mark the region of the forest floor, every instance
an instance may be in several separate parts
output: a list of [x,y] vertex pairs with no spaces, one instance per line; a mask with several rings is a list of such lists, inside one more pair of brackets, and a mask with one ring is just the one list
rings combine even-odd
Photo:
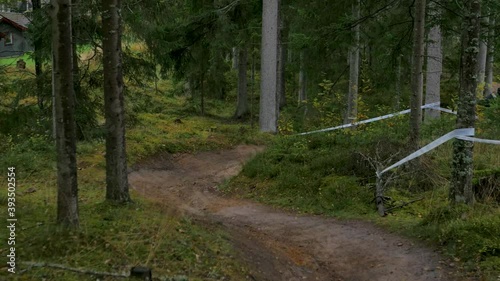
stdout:
[[444,259],[435,251],[417,242],[404,238],[366,222],[349,220],[340,220],[319,216],[297,214],[273,208],[241,198],[219,192],[216,187],[239,173],[245,161],[264,149],[260,146],[240,145],[234,149],[194,154],[161,154],[140,162],[133,166],[129,178],[131,187],[143,195],[158,202],[162,202],[166,208],[173,209],[180,215],[190,216],[201,224],[219,225],[227,231],[242,263],[250,269],[246,280],[269,280],[273,281],[286,280],[349,280],[356,281],[371,280],[398,281],[461,280],[454,264]]

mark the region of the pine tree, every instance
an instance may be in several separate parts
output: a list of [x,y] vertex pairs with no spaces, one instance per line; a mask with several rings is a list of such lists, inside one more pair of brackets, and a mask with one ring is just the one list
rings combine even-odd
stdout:
[[57,181],[58,188],[57,211],[57,223],[69,227],[79,227],[78,197],[76,152],[76,125],[74,115],[75,99],[73,86],[72,65],[72,57],[73,53],[72,49],[71,4],[71,0],[52,0],[52,20],[53,74],[54,79],[53,84],[54,89],[56,133],[57,167],[58,174]]
[[106,126],[106,199],[115,202],[122,203],[130,201],[128,186],[127,161],[126,153],[125,132],[124,95],[124,85],[122,73],[123,65],[122,67],[121,26],[121,17],[120,12],[121,4],[121,0],[102,0],[103,57],[104,85],[104,95]]
[[[460,86],[458,111],[456,128],[474,128],[476,116],[476,91],[478,83],[477,78],[480,25],[481,0],[464,0],[465,14],[464,24],[462,28],[462,62],[460,72]],[[450,191],[450,198],[453,203],[462,203],[473,204],[475,199],[472,186],[473,166],[473,142],[456,139],[453,144],[453,148],[452,179]]]
[[415,0],[415,14],[413,34],[413,54],[412,77],[412,81],[411,85],[412,91],[410,103],[411,112],[410,117],[410,146],[415,150],[419,148],[420,130],[422,119],[422,109],[421,109],[423,98],[423,69],[424,47],[425,16],[426,4],[426,0]]

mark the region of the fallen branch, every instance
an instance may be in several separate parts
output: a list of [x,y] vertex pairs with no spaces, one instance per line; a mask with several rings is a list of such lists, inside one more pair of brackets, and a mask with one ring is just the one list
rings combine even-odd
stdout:
[[128,278],[129,276],[128,274],[124,274],[105,272],[100,272],[91,270],[76,268],[68,267],[63,265],[57,264],[48,263],[40,262],[42,263],[34,262],[21,262],[21,264],[29,266],[28,267],[28,268],[24,270],[20,271],[20,273],[24,273],[26,271],[34,267],[44,267],[53,268],[70,271],[77,273],[98,276],[109,276],[123,278]]
[[402,208],[406,206],[415,202],[417,202],[422,200],[424,199],[423,197],[421,198],[415,199],[408,202],[403,202],[403,204],[389,208],[385,210],[387,212],[395,209]]

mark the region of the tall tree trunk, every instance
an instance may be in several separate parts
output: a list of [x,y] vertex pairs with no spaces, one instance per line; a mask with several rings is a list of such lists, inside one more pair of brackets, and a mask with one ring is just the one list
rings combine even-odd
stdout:
[[288,29],[287,24],[282,15],[280,17],[279,39],[278,50],[278,84],[277,88],[279,100],[279,109],[283,108],[286,104],[286,69],[287,51]]
[[201,115],[205,115],[205,86],[206,66],[206,60],[208,56],[210,55],[205,52],[208,51],[208,46],[203,46],[201,52],[201,60],[200,65],[201,63],[200,83],[200,97]]
[[[463,4],[466,10],[462,35],[462,53],[460,75],[460,86],[457,121],[456,128],[473,128],[475,125],[476,107],[476,92],[478,83],[477,78],[478,56],[480,25],[479,21],[481,9],[480,0],[464,0]],[[453,143],[453,150],[452,177],[450,193],[450,200],[454,203],[463,203],[472,204],[474,201],[474,194],[472,186],[473,166],[473,142],[456,139]]]
[[121,0],[102,0],[103,52],[104,88],[105,107],[106,129],[106,199],[110,201],[121,203],[130,201],[128,186],[127,164],[125,134],[124,93],[124,85],[122,73],[121,21],[120,11],[121,5]]
[[58,188],[57,211],[57,223],[67,227],[79,227],[78,201],[77,174],[76,153],[76,128],[74,114],[74,107],[75,101],[73,85],[72,68],[72,55],[71,4],[71,0],[52,0],[52,34],[53,60],[56,128],[57,169],[58,173],[57,182]]
[[252,59],[251,64],[251,83],[250,102],[250,123],[252,130],[254,127],[254,106],[253,106],[255,98],[256,78],[255,80],[256,74],[256,66],[255,51],[252,47],[251,51],[251,55]]
[[487,51],[487,58],[486,69],[485,73],[486,77],[484,91],[483,96],[486,98],[492,96],[493,73],[494,58],[495,46],[495,31],[494,27],[496,22],[493,16],[490,20],[489,31]]
[[54,52],[55,52],[54,48],[53,48],[51,56],[52,70],[51,76],[52,84],[51,90],[52,90],[51,94],[52,104],[52,139],[55,141],[57,137],[56,129],[57,125],[56,126],[57,121],[56,110],[56,89],[55,84],[56,86],[55,78],[56,80],[55,73],[56,73],[54,68],[55,64],[55,56]]
[[[477,67],[478,75],[478,84],[480,85],[484,85],[485,81],[485,75],[487,60],[487,39],[488,31],[484,32],[480,31],[479,42],[479,51],[477,61],[478,59],[478,69]],[[489,19],[490,18],[486,17],[482,19],[482,25],[484,26],[488,26],[489,24]]]
[[277,133],[278,113],[277,89],[278,47],[278,34],[279,12],[279,0],[271,0],[267,1],[263,1],[262,26],[261,71],[261,87],[260,110],[259,119],[260,131],[264,132]]
[[76,26],[76,23],[80,20],[80,16],[79,1],[81,0],[72,0],[72,35],[73,41],[72,39],[73,59],[73,79],[75,94],[76,98],[81,96],[79,65],[79,57],[78,53],[77,48],[78,39],[80,35]]
[[[79,56],[77,48],[80,35],[78,30],[77,25],[81,19],[80,10],[80,0],[72,0],[72,28],[73,38],[72,42],[73,56],[73,81],[75,94],[76,110],[77,114],[83,103],[86,98],[82,96],[81,84],[80,81]],[[85,133],[83,129],[81,120],[76,120],[77,130],[77,139],[85,139]]]
[[304,63],[304,54],[304,50],[300,50],[300,61],[299,80],[299,93],[298,95],[299,99],[299,103],[307,100],[307,95],[306,88],[307,90],[306,83],[306,76]]
[[247,76],[247,58],[248,52],[246,47],[240,47],[239,49],[238,60],[239,64],[238,69],[238,88],[237,107],[235,115],[236,118],[241,118],[247,114],[249,109],[248,102]]
[[396,110],[400,110],[401,104],[402,93],[401,88],[401,72],[402,55],[398,55],[397,59],[396,80],[395,78],[396,88],[395,107]]
[[[43,82],[42,78],[43,72],[41,55],[41,51],[42,45],[41,39],[38,35],[34,41],[34,55],[35,69],[36,81],[37,103],[39,108],[44,110],[44,104]],[[33,9],[33,13],[38,13],[41,8],[41,0],[33,0],[32,3]]]
[[412,77],[412,81],[411,85],[412,91],[410,103],[411,114],[410,115],[410,139],[409,143],[411,148],[415,150],[419,148],[420,130],[422,119],[422,109],[421,109],[423,98],[423,70],[424,48],[425,15],[426,5],[426,0],[415,0],[415,15],[413,35],[413,54]]
[[201,115],[205,115],[205,72],[204,61],[205,57],[203,55],[201,64],[202,64],[201,70],[200,85],[200,96],[201,100],[200,101],[201,111]]
[[[427,62],[426,87],[425,104],[440,102],[440,86],[442,71],[442,37],[440,24],[436,22],[430,29],[427,42]],[[425,114],[425,121],[435,119],[440,118],[440,111],[432,109],[426,109]],[[441,13],[435,10],[436,9],[432,2],[429,10],[432,15],[438,15]]]
[[[349,64],[350,69],[349,88],[347,102],[347,109],[346,114],[344,119],[344,123],[347,124],[355,122],[357,118],[357,107],[359,84],[359,71],[360,49],[360,27],[358,21],[352,30],[354,34],[353,42],[349,49]],[[360,17],[360,0],[357,0],[355,4],[353,4],[352,10],[353,14],[353,18],[357,21]]]

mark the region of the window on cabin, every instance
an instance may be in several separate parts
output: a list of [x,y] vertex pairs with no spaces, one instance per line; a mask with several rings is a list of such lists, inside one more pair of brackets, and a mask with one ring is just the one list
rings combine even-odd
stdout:
[[7,33],[6,34],[4,38],[5,40],[5,45],[12,45],[13,43],[13,34],[11,32],[9,32]]

